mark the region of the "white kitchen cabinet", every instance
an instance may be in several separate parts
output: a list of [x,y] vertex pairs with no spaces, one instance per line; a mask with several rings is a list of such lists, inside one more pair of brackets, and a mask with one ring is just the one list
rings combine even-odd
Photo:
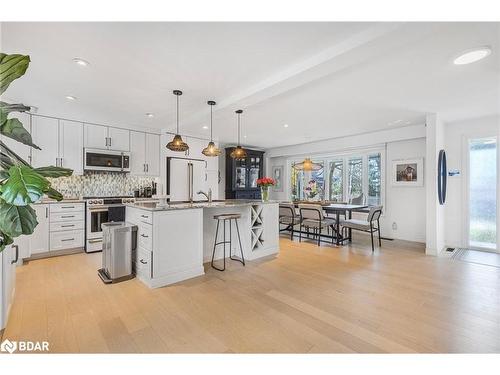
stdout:
[[83,175],[83,124],[79,122],[61,120],[59,127],[59,148],[60,166],[72,169],[75,175]]
[[154,134],[146,133],[146,143],[145,141],[146,147],[145,153],[146,159],[146,175],[151,176],[160,176],[160,135]]
[[89,124],[84,124],[84,144],[86,148],[104,149],[108,149],[108,128],[105,126]]
[[84,143],[86,148],[105,149],[120,151],[130,151],[130,131],[125,129],[116,128],[91,124],[84,124]]
[[109,140],[108,145],[110,150],[125,151],[130,151],[130,131],[128,130],[110,127],[108,129],[108,136]]
[[49,252],[49,204],[36,204],[32,206],[36,213],[38,224],[34,231],[34,233],[29,236],[29,242],[30,256],[34,254]]
[[148,176],[159,176],[160,172],[160,135],[141,132],[131,131],[130,134],[131,169],[131,175]]
[[130,171],[131,175],[144,175],[146,170],[146,165],[145,167],[146,159],[146,148],[145,150],[146,138],[145,133],[141,132],[131,131],[130,134],[130,153],[131,151],[130,160]]
[[34,144],[35,144],[42,149],[38,150],[32,147],[32,167],[55,166],[59,166],[59,120],[57,119],[36,116],[32,116],[32,137]]
[[[23,144],[8,137],[0,135],[0,140],[15,153],[19,156],[24,160],[29,163],[31,162],[31,147]],[[26,130],[31,133],[31,116],[26,113],[12,113],[8,118],[17,118],[23,125]]]
[[6,247],[0,254],[0,331],[6,327],[14,296],[15,288],[15,268],[19,250],[17,245],[14,244]]

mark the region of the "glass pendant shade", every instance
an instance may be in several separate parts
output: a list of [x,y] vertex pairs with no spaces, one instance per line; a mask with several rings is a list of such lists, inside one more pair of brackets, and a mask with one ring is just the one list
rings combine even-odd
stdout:
[[234,150],[230,153],[230,157],[236,159],[243,159],[247,157],[247,153],[239,144],[237,147],[233,149]]
[[213,123],[212,119],[213,115],[213,106],[217,103],[214,101],[208,101],[207,104],[211,106],[210,129],[210,141],[207,146],[207,147],[202,150],[202,154],[208,157],[215,157],[220,155],[221,154],[221,150],[216,147],[214,142],[213,141]]
[[173,151],[180,152],[184,152],[188,150],[189,149],[189,145],[183,141],[181,135],[177,134],[176,134],[171,142],[169,142],[166,146],[168,149]]
[[237,145],[230,154],[230,157],[236,159],[243,159],[247,157],[247,152],[241,147],[240,142],[240,128],[241,124],[240,123],[240,117],[242,112],[243,114],[243,110],[238,110],[236,111],[235,111],[238,117],[238,123],[237,121],[238,127],[238,143]]
[[184,152],[188,150],[189,150],[189,145],[183,141],[181,136],[179,133],[179,96],[182,95],[182,91],[178,90],[174,90],[173,93],[176,97],[176,119],[177,131],[172,141],[167,144],[166,146],[169,150],[177,152]]
[[316,163],[312,162],[310,158],[305,158],[303,162],[295,164],[294,165],[293,167],[297,170],[310,171],[316,171],[321,169],[323,165]]

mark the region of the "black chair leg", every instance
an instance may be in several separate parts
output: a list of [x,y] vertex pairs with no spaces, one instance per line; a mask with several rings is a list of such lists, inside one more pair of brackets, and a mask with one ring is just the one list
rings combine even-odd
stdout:
[[318,228],[316,229],[318,234],[317,235],[317,245],[320,246],[321,236],[321,228]]
[[302,224],[300,224],[299,235],[299,242],[301,242],[302,236]]
[[290,227],[290,231],[291,233],[290,238],[293,242],[294,229],[294,226],[293,221]]
[[371,240],[372,252],[374,252],[374,243],[373,234],[373,230],[370,231],[371,236]]
[[378,233],[379,247],[381,247],[381,239],[380,228],[380,224],[378,219],[377,221]]
[[212,269],[213,268],[218,270],[218,268],[214,266],[214,259],[217,243],[218,234],[219,226],[220,221],[218,219],[217,221],[216,234],[214,242],[213,252],[211,262]]
[[331,227],[332,233],[331,237],[332,243],[332,244],[336,243],[334,241],[334,229],[333,224]]

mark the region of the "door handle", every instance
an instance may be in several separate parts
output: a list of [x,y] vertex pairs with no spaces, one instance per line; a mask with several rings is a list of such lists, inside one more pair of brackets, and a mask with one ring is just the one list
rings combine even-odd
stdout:
[[12,247],[16,249],[16,253],[15,260],[13,260],[12,259],[11,264],[14,264],[18,262],[19,258],[19,246],[17,245],[12,245]]

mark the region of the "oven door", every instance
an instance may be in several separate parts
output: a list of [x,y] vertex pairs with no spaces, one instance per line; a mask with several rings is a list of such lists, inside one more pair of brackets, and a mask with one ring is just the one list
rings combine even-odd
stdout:
[[85,149],[84,170],[111,171],[117,171],[121,172],[129,170],[129,156],[123,152],[115,151],[108,151],[89,149]]

